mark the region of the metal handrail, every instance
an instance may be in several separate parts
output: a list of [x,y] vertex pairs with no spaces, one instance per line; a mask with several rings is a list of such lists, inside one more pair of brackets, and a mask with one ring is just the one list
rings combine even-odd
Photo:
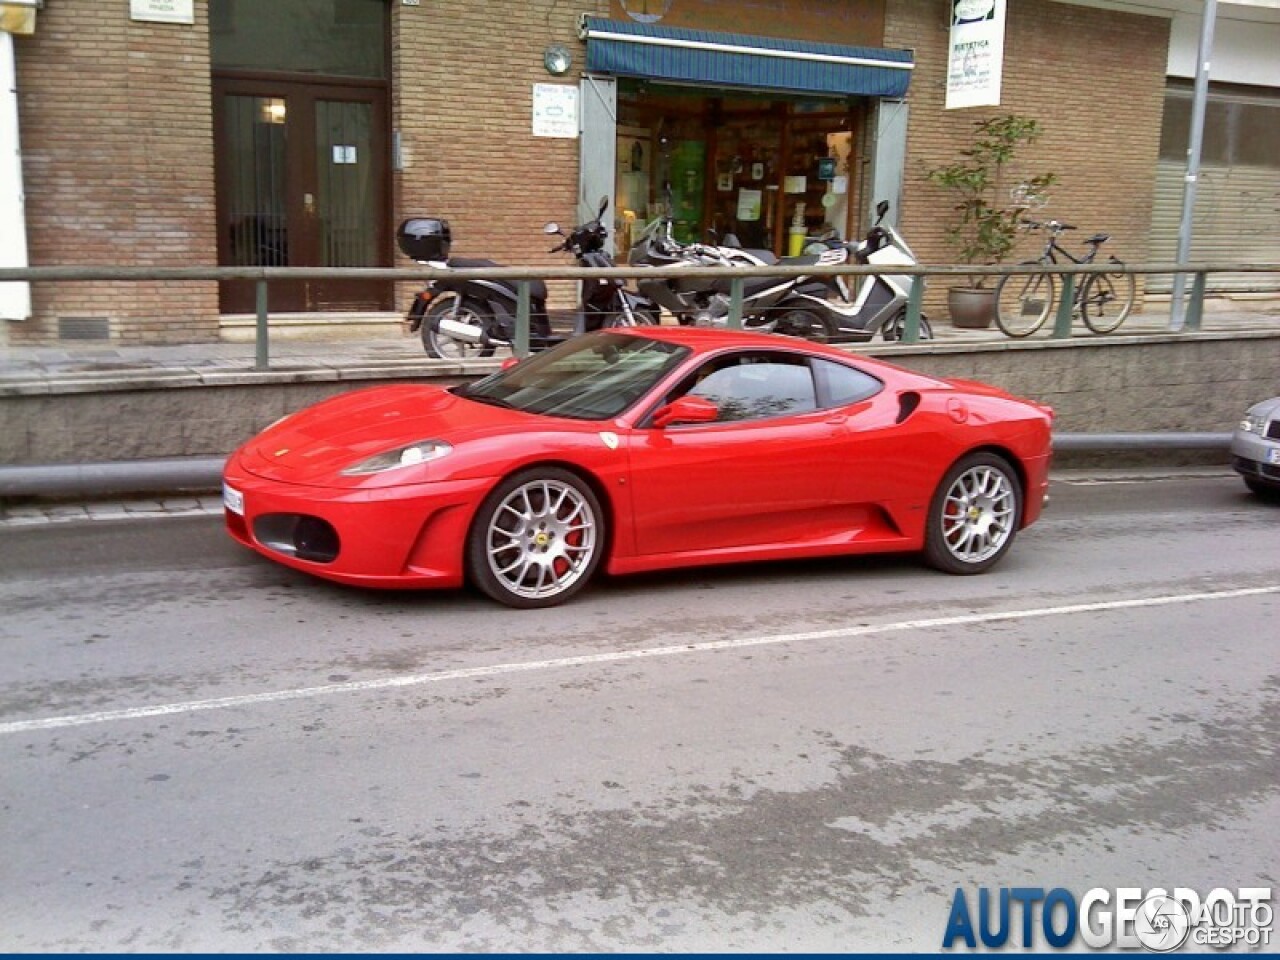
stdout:
[[411,267],[228,267],[46,266],[0,268],[0,282],[185,281],[251,280],[256,282],[256,369],[269,369],[268,284],[273,281],[320,279],[350,279],[416,282],[435,280],[496,279],[516,282],[518,299],[514,352],[521,357],[529,351],[530,283],[544,280],[629,279],[673,276],[730,280],[730,306],[726,324],[733,329],[742,329],[743,280],[759,277],[857,277],[889,273],[912,278],[901,343],[918,343],[925,277],[992,277],[1046,273],[1063,275],[1063,294],[1052,335],[1058,339],[1069,337],[1075,275],[1083,274],[1191,274],[1194,280],[1183,325],[1169,327],[1174,332],[1199,330],[1208,273],[1280,273],[1280,262],[1242,263],[1213,262],[1190,264],[1165,262],[1129,264],[1095,262],[1087,264],[1061,263],[1001,265],[894,265],[890,267],[864,264],[739,267],[669,267],[624,265],[608,268],[565,266],[467,268]]

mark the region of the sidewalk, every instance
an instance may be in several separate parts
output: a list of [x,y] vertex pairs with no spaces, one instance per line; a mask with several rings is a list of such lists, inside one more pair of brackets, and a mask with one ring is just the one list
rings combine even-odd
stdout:
[[[183,345],[132,346],[101,342],[63,343],[53,346],[0,346],[0,390],[34,382],[91,378],[109,383],[117,373],[120,379],[131,379],[141,374],[184,373],[197,376],[255,370],[255,344],[226,342]],[[444,367],[458,367],[457,362],[428,359],[417,334],[318,340],[275,337],[269,342],[270,370],[285,372],[389,368],[438,372]],[[1257,301],[1257,308],[1206,308],[1200,333],[1219,334],[1241,331],[1280,330],[1280,301]],[[1010,341],[998,329],[974,330],[954,328],[945,317],[932,320],[936,345],[1048,343],[1053,318],[1033,338]],[[1154,304],[1128,318],[1120,330],[1106,338],[1169,335],[1169,316],[1166,304]],[[852,347],[869,352],[910,349],[878,340]],[[1072,339],[1098,339],[1077,321]]]

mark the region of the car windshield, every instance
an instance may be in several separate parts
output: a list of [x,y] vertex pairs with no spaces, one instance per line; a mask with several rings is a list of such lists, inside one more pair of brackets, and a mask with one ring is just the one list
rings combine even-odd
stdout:
[[599,332],[579,337],[479,381],[456,388],[454,392],[465,398],[534,413],[586,420],[600,420],[614,418],[638,400],[690,353],[687,347],[641,337]]

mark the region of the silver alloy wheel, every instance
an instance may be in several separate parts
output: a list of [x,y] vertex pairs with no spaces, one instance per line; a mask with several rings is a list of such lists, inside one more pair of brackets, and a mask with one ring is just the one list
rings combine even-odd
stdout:
[[534,600],[554,597],[569,589],[590,568],[598,543],[598,525],[592,505],[576,487],[555,479],[534,479],[513,489],[493,510],[486,529],[485,550],[489,569],[503,588],[518,597]]
[[966,564],[978,564],[997,554],[1015,531],[1017,502],[1016,494],[1007,474],[991,465],[979,464],[961,473],[947,490],[942,506],[941,527],[944,546],[956,560]]

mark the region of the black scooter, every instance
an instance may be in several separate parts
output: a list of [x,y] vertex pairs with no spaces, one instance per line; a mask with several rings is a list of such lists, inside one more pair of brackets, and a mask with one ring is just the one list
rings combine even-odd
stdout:
[[[515,341],[519,283],[513,280],[447,279],[431,281],[415,298],[407,317],[411,331],[420,331],[426,353],[433,358],[456,359],[493,356],[497,347],[510,347]],[[582,281],[582,295],[579,307],[573,311],[550,313],[547,308],[547,287],[543,280],[530,280],[530,349],[536,352],[582,333],[607,327],[658,324],[660,314],[658,306],[626,289],[622,280],[614,277]],[[468,269],[500,267],[492,260],[448,258],[451,236],[447,221],[434,218],[416,218],[405,221],[397,231],[397,242],[404,255],[429,266]],[[543,232],[565,238],[549,252],[572,251],[580,266],[607,268],[615,264],[605,249],[608,233],[602,222],[609,198],[603,197],[596,218],[564,234],[557,223],[547,223]],[[562,335],[553,332],[552,320],[571,331]]]

